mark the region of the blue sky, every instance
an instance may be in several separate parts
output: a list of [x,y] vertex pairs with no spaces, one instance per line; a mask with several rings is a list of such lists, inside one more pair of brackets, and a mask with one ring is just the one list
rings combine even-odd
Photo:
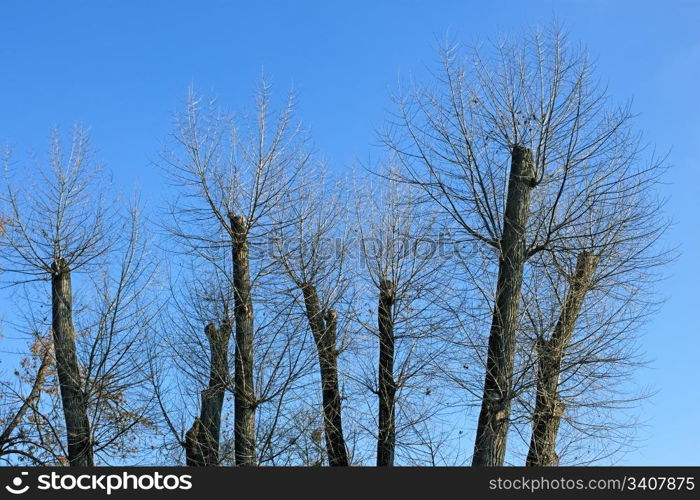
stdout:
[[44,153],[50,127],[57,125],[66,130],[75,122],[90,126],[99,157],[127,190],[136,184],[146,196],[157,196],[161,178],[151,166],[170,130],[172,113],[182,104],[189,85],[219,96],[232,109],[247,105],[262,70],[271,75],[279,93],[293,86],[301,99],[297,114],[312,129],[315,145],[338,170],[377,154],[375,130],[380,127],[399,78],[414,74],[420,79],[435,62],[435,48],[448,32],[452,40],[471,42],[558,19],[566,27],[572,40],[583,42],[597,60],[599,77],[607,83],[611,96],[620,101],[633,97],[638,126],[660,151],[670,151],[666,193],[670,198],[667,212],[677,223],[667,236],[668,243],[680,245],[682,255],[669,269],[670,279],[658,285],[669,300],[645,332],[642,346],[654,365],[639,375],[639,381],[660,391],[644,406],[648,426],[644,446],[625,457],[624,464],[700,464],[700,434],[696,428],[700,409],[700,329],[697,318],[700,248],[698,196],[700,192],[700,34],[700,1],[652,1],[576,0],[519,2],[415,1],[269,1],[265,2],[181,1],[3,1],[0,5],[0,141],[23,153],[30,149]]

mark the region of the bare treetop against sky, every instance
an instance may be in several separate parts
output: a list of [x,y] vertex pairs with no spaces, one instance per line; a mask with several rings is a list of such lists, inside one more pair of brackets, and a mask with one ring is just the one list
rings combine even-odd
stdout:
[[[700,181],[700,101],[696,95],[700,78],[700,4],[696,1],[632,1],[576,0],[524,2],[409,1],[297,2],[196,2],[79,1],[51,2],[7,0],[0,7],[0,144],[9,146],[25,167],[32,165],[28,150],[42,162],[54,125],[66,136],[76,122],[89,128],[96,159],[103,163],[118,190],[128,193],[137,187],[145,204],[159,208],[173,192],[156,166],[173,129],[175,113],[184,108],[190,85],[208,96],[218,96],[223,109],[250,109],[255,87],[263,73],[270,75],[277,104],[283,104],[287,89],[293,89],[298,102],[296,115],[312,133],[314,149],[325,158],[331,171],[347,173],[354,164],[373,164],[382,154],[377,133],[393,106],[391,96],[412,79],[429,84],[440,64],[438,50],[447,40],[468,44],[523,32],[555,20],[565,28],[570,42],[584,44],[596,66],[595,76],[614,102],[622,104],[631,98],[635,127],[670,166],[660,190],[669,200],[664,212],[676,223],[663,237],[666,247],[680,246],[681,256],[663,271],[670,277],[657,285],[666,302],[651,322],[645,325],[640,347],[651,365],[635,373],[634,383],[655,393],[643,404],[640,446],[623,457],[623,465],[697,464],[699,459],[700,374],[697,369],[700,335],[697,318],[700,247],[698,188]],[[28,340],[3,324],[0,345],[0,375],[7,373]],[[0,290],[0,322],[13,323],[8,290]]]

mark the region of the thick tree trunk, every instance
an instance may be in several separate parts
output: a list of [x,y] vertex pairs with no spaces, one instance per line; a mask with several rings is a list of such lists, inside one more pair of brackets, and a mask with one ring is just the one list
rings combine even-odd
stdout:
[[321,377],[326,449],[330,466],[345,466],[349,464],[342,426],[341,397],[338,377],[336,339],[336,323],[337,315],[335,311],[331,310],[324,313],[321,308],[316,288],[312,283],[306,283],[301,286],[305,302],[307,318],[313,335],[317,350]]
[[234,409],[234,431],[235,465],[250,466],[256,465],[255,417],[256,401],[254,385],[253,340],[254,332],[248,245],[247,238],[247,222],[244,216],[232,216],[230,220],[232,232],[232,246],[234,294],[235,340]]
[[516,336],[518,325],[518,313],[524,266],[527,257],[525,235],[529,215],[530,195],[534,185],[534,171],[532,153],[529,149],[514,145],[511,155],[511,166],[500,247],[499,266],[495,302],[488,346],[488,353],[483,395],[476,435],[472,466],[500,466],[504,463],[512,394],[512,383]]
[[202,426],[200,417],[196,417],[192,425],[185,435],[185,438],[186,466],[203,466],[205,461],[204,456],[204,447],[201,438]]
[[392,311],[395,297],[395,287],[394,283],[383,278],[380,284],[380,291],[378,308],[379,350],[378,390],[378,408],[377,466],[394,466],[394,461],[396,437],[395,420],[395,401],[396,385],[393,372],[394,360],[394,327]]
[[559,379],[565,351],[571,340],[576,321],[581,311],[585,296],[591,286],[592,278],[598,263],[598,257],[588,252],[583,252],[578,255],[575,273],[571,281],[558,321],[549,340],[542,338],[538,339],[537,346],[538,361],[536,403],[533,418],[533,428],[526,466],[556,466],[560,462],[555,447],[560,421],[565,408],[559,397]]
[[231,325],[226,319],[218,330],[213,324],[206,325],[205,332],[209,341],[211,353],[210,377],[207,389],[203,390],[201,394],[201,410],[200,415],[186,435],[186,447],[187,465],[196,466],[219,466],[219,446],[222,411],[226,386],[229,378],[228,357],[228,348],[231,332]]
[[70,269],[65,259],[59,259],[52,264],[52,326],[54,347],[56,359],[56,366],[59,382],[67,434],[68,461],[71,466],[93,466],[93,453],[89,420],[87,410],[87,402],[82,387],[79,365],[77,360],[75,336],[72,314],[72,298]]

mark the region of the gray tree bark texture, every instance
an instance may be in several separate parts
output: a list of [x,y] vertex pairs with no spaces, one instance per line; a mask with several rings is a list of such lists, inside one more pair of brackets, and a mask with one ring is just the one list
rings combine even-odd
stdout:
[[67,438],[68,461],[71,466],[93,466],[93,452],[86,397],[83,391],[79,366],[77,360],[75,336],[72,313],[71,273],[67,262],[63,259],[58,259],[52,265],[52,329],[57,371],[66,426]]
[[590,289],[593,275],[597,267],[598,257],[590,252],[582,252],[578,255],[575,273],[570,283],[561,312],[550,339],[539,338],[536,347],[538,358],[536,400],[533,418],[533,430],[526,462],[526,466],[558,466],[559,458],[556,452],[556,442],[559,426],[565,407],[559,396],[559,380],[564,355],[573,335],[575,324],[582,308],[586,294]]
[[254,373],[253,340],[254,330],[247,231],[247,222],[245,217],[240,215],[229,218],[233,235],[232,241],[235,333],[234,413],[234,430],[235,464],[242,466],[256,466],[255,413],[257,403],[254,385]]
[[337,362],[338,352],[336,346],[337,313],[332,310],[322,311],[316,287],[310,283],[304,283],[301,287],[304,298],[307,318],[313,335],[317,350],[321,379],[325,437],[327,454],[330,466],[348,466],[349,462],[342,426],[341,395],[339,386]]
[[530,195],[535,183],[532,153],[529,149],[515,145],[512,149],[510,172],[500,248],[499,265],[494,309],[488,344],[488,354],[482,402],[477,428],[472,466],[500,466],[504,463],[512,394],[512,383],[516,338],[518,326],[518,314],[524,266],[527,256],[525,236],[529,213]]
[[378,309],[379,351],[378,392],[378,429],[376,466],[393,466],[394,462],[396,439],[395,414],[395,404],[396,384],[393,371],[394,363],[394,325],[392,312],[395,298],[395,285],[391,280],[382,279],[380,283],[380,289]]
[[218,329],[211,323],[205,327],[205,333],[208,339],[210,347],[210,374],[208,387],[201,392],[201,408],[200,415],[187,433],[185,442],[186,450],[186,462],[188,466],[219,466],[219,447],[221,423],[221,417],[225,393],[229,377],[228,356],[228,347],[231,334],[231,325],[226,319]]

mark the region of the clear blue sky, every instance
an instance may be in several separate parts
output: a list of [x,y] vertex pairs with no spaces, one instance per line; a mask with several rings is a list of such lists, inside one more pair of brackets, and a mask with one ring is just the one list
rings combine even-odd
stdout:
[[670,299],[645,333],[643,346],[654,367],[640,374],[640,380],[660,390],[645,406],[647,442],[623,461],[629,464],[700,464],[700,435],[697,424],[700,413],[700,329],[698,320],[700,271],[700,34],[700,1],[615,1],[611,0],[513,1],[287,1],[248,2],[198,1],[3,1],[0,5],[0,143],[8,142],[21,152],[31,149],[44,153],[50,127],[58,125],[67,130],[75,121],[90,126],[99,155],[114,172],[116,181],[128,188],[136,182],[147,196],[158,192],[158,177],[149,164],[157,155],[171,125],[171,115],[184,98],[189,85],[218,94],[231,107],[247,105],[262,68],[273,77],[279,92],[295,86],[300,96],[299,116],[312,128],[316,145],[338,169],[372,154],[375,135],[399,76],[422,73],[435,62],[434,46],[449,32],[452,39],[470,42],[553,20],[563,22],[572,39],[584,42],[598,61],[598,74],[608,85],[611,94],[620,101],[633,96],[638,125],[661,151],[671,150],[668,184],[664,189],[671,199],[667,210],[677,223],[667,240],[681,245],[682,257],[669,268],[670,279],[659,286]]

